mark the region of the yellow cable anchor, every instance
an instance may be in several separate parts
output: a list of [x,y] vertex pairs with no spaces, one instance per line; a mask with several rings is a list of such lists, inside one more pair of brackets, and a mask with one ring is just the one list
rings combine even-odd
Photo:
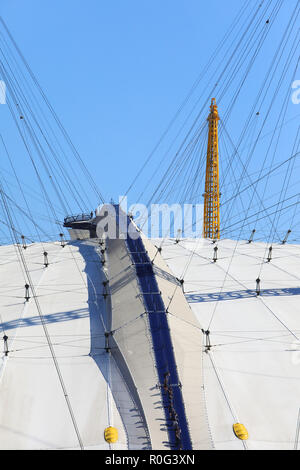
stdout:
[[233,429],[235,434],[238,439],[243,440],[248,440],[249,437],[248,432],[246,428],[243,424],[239,423],[235,423],[233,426]]
[[111,426],[110,426],[106,428],[104,432],[104,437],[106,441],[106,442],[111,443],[116,443],[118,440],[118,430],[115,428]]

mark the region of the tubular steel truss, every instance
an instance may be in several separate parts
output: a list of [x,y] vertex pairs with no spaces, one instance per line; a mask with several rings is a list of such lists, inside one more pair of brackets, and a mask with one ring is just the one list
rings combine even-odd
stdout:
[[218,137],[218,126],[219,116],[215,98],[211,99],[210,113],[208,117],[209,128],[207,152],[206,175],[205,183],[204,206],[203,237],[215,240],[220,238],[220,203],[219,180],[219,160]]

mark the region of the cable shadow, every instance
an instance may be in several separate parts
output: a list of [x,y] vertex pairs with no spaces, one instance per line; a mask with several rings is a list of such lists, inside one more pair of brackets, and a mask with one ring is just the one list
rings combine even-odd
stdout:
[[[236,291],[232,291],[217,293],[205,293],[185,294],[186,298],[189,303],[200,303],[207,302],[224,301],[241,299],[257,297],[255,290],[238,290]],[[276,288],[272,289],[263,289],[259,292],[261,297],[282,296],[293,296],[300,295],[300,288]]]
[[[90,316],[88,309],[79,309],[76,310],[60,312],[43,316],[44,321],[48,324],[66,321],[70,321]],[[38,325],[42,325],[40,317],[38,315],[30,317],[17,319],[1,323],[4,330],[11,330],[17,328],[21,328]]]

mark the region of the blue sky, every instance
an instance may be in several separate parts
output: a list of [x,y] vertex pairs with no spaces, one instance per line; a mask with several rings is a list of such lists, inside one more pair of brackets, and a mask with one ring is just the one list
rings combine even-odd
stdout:
[[[127,188],[127,183],[138,165],[143,161],[161,134],[200,71],[203,65],[223,35],[240,5],[240,0],[206,2],[198,0],[109,0],[50,0],[3,0],[1,4],[1,13],[39,80],[47,95],[90,168],[99,172],[98,181],[105,194],[110,195]],[[104,168],[106,174],[111,172],[113,176],[105,181]]]
[[[157,141],[201,70],[224,35],[241,5],[241,0],[212,0],[208,2],[201,0],[85,0],[2,0],[0,12],[32,68],[49,99],[107,199],[124,193],[139,168]],[[238,139],[242,111],[248,109],[258,85],[253,73],[235,115],[229,124],[233,138]],[[274,43],[269,41],[262,56],[257,60],[260,68],[274,51]],[[10,151],[18,160],[19,149],[15,148],[12,130],[8,142]],[[300,111],[297,106],[290,104],[287,118],[295,120]],[[2,106],[0,112],[2,131],[5,135],[7,112]],[[278,21],[273,30],[274,38],[282,33],[282,23]],[[24,164],[23,177],[30,184],[31,170]],[[285,138],[285,144],[294,134],[294,127]],[[137,185],[139,190],[146,182],[141,179]],[[153,168],[159,163],[160,154],[153,163]],[[270,122],[266,129],[271,130],[274,123]],[[282,18],[286,20],[283,8]]]

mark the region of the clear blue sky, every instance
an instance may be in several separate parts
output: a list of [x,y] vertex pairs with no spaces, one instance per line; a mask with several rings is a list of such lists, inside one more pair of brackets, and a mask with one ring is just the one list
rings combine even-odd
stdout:
[[[49,99],[107,199],[123,194],[140,166],[157,141],[201,70],[224,35],[241,5],[241,0],[210,0],[108,0],[1,0],[0,12],[32,68]],[[251,98],[257,90],[256,75],[253,75],[235,115],[230,123],[233,137],[237,139],[243,109],[249,109]],[[274,44],[270,40],[259,63],[262,67],[274,51]],[[300,112],[300,108],[290,103],[287,118],[295,118]],[[282,23],[274,25],[274,38],[282,34]],[[0,107],[1,127],[5,127],[6,111]],[[293,128],[286,137],[285,144],[295,135]],[[30,171],[24,168],[24,176],[30,184]],[[292,0],[285,0],[289,7],[286,15],[290,14]],[[13,142],[11,138],[10,151],[14,153]]]
[[[124,191],[137,166],[143,161],[161,134],[208,58],[228,27],[240,6],[240,0],[221,1],[179,0],[25,0],[2,0],[1,13],[50,100],[90,168],[99,172],[98,182],[107,196]],[[109,173],[113,176],[109,179],[104,177]]]

